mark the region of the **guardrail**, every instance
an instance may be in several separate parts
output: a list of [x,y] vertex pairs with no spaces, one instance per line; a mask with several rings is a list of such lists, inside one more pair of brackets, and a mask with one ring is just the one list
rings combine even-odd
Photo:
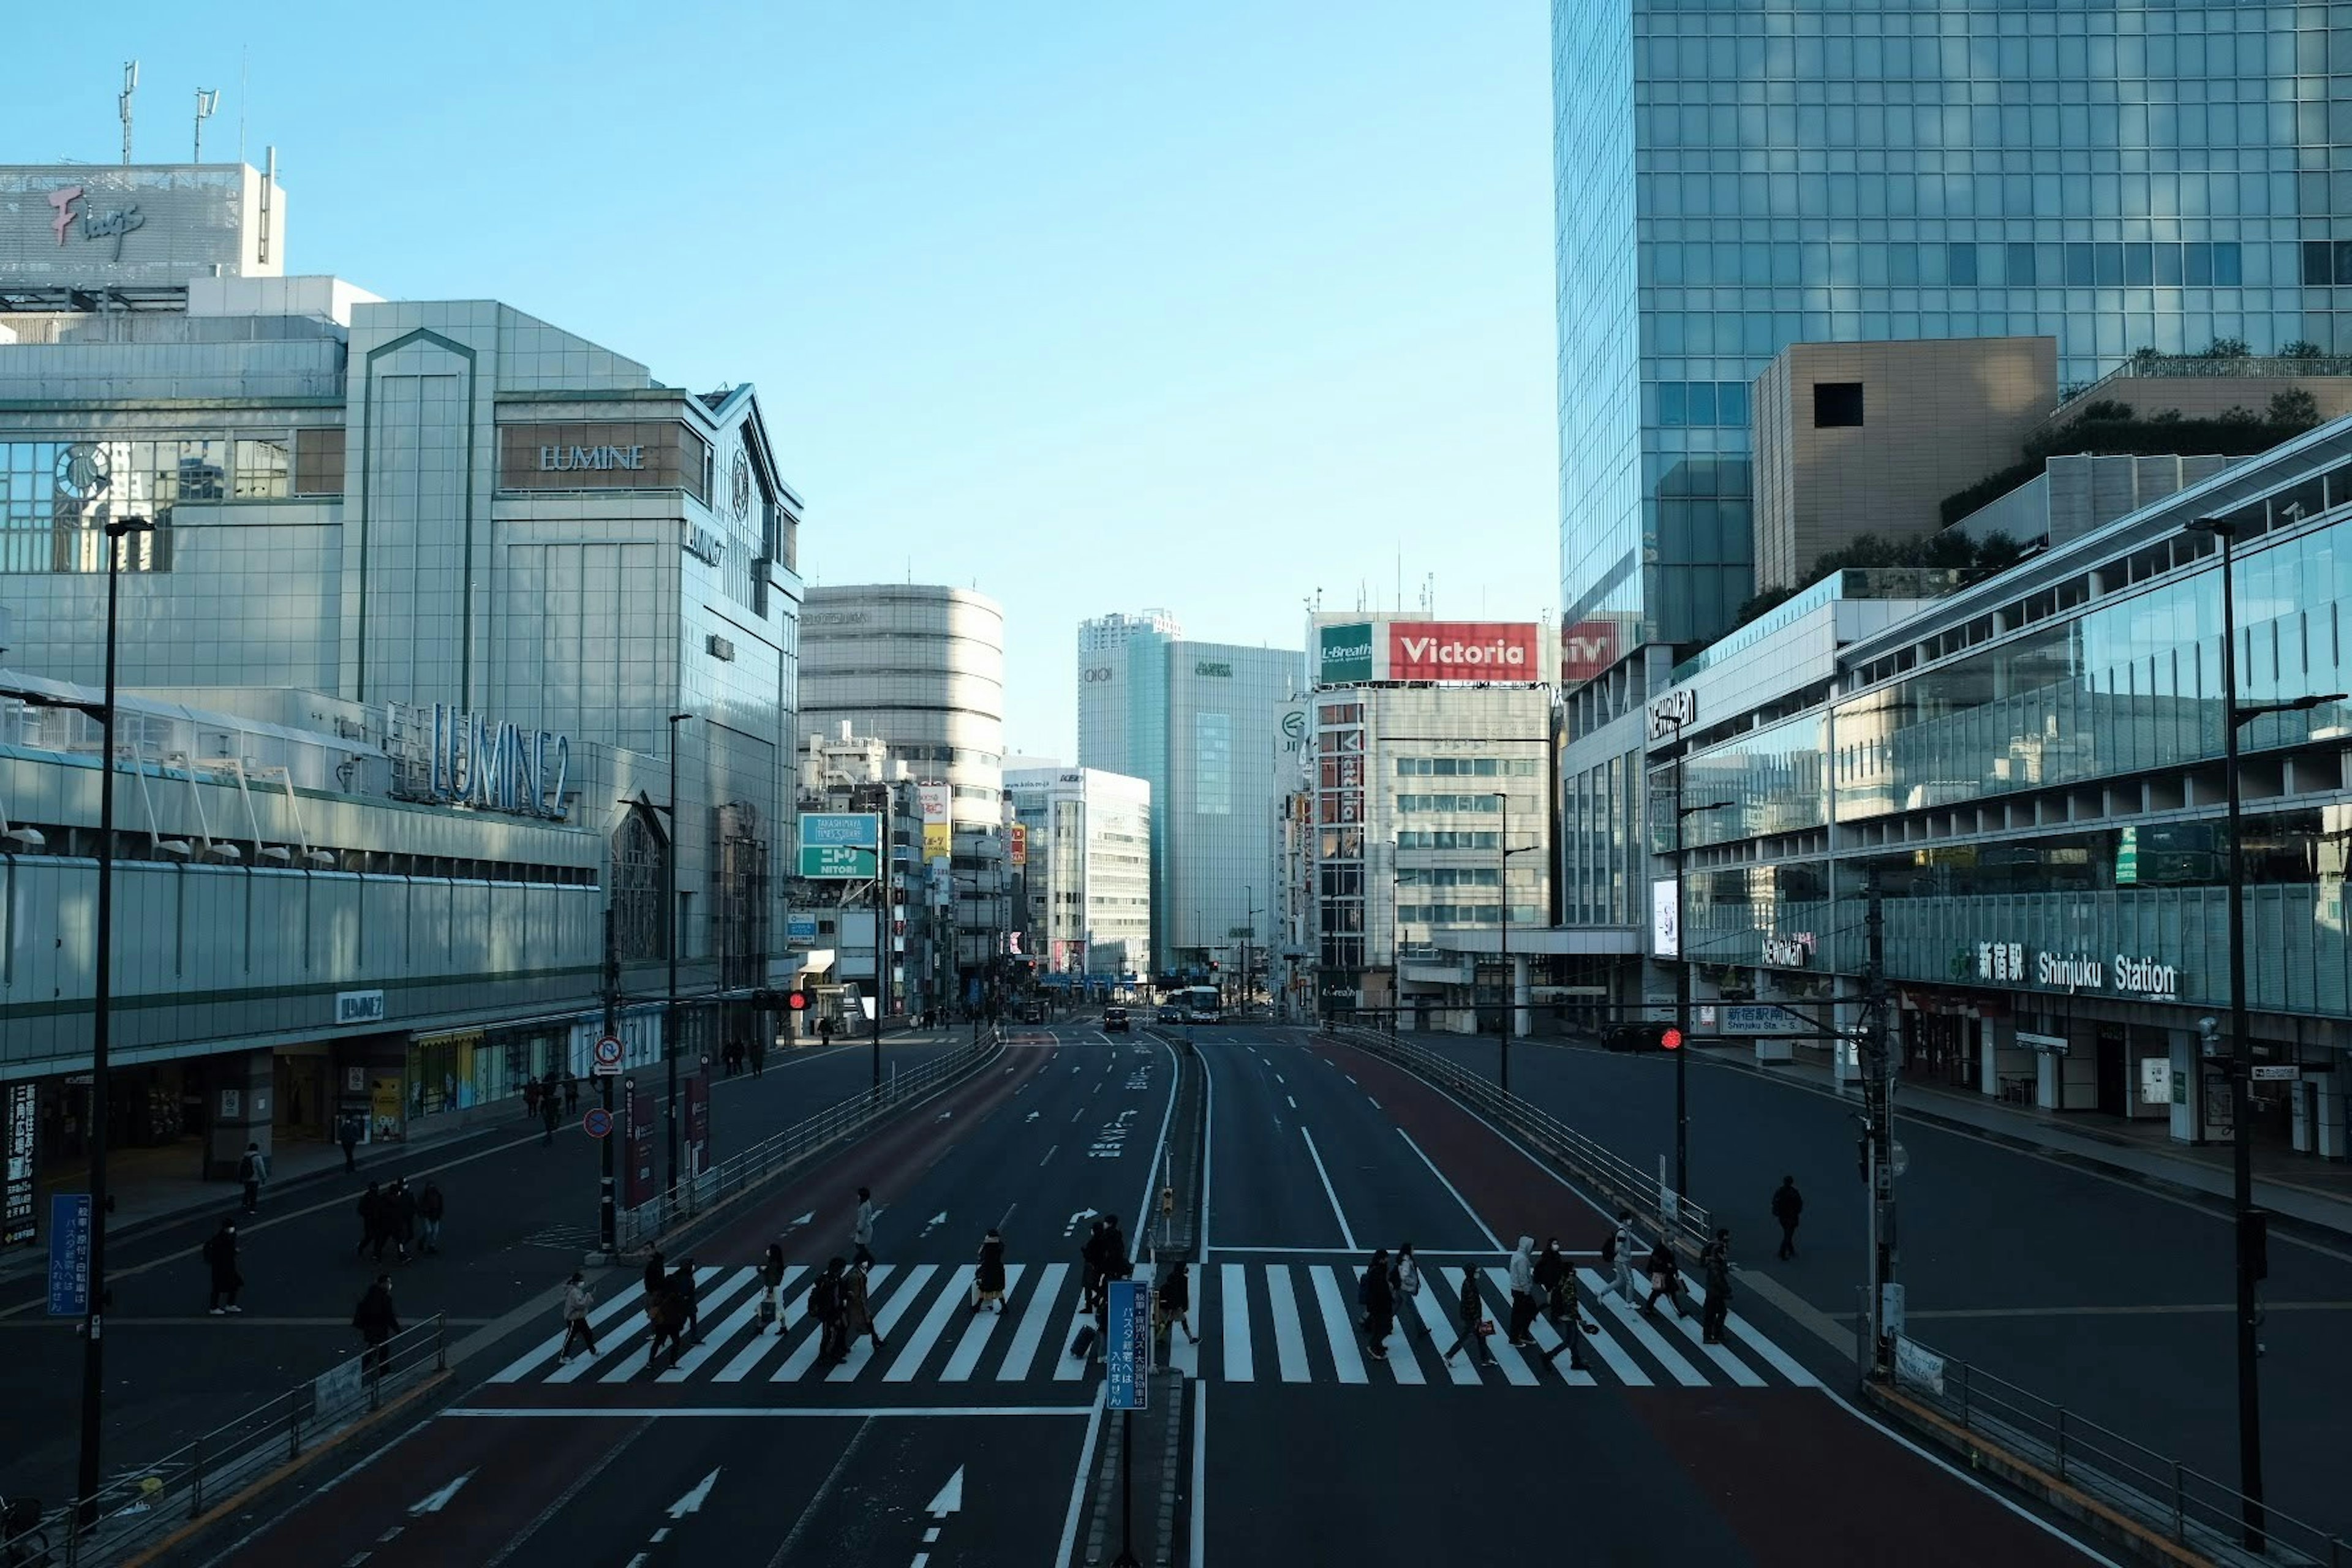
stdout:
[[2195,1555],[2220,1564],[2326,1564],[2330,1568],[2352,1568],[2352,1545],[2263,1504],[2261,1551],[2245,1545],[2246,1499],[2234,1486],[2201,1474],[2020,1387],[1906,1337],[1897,1340],[1895,1389],[1969,1436],[2048,1475],[2071,1490]]
[[904,1072],[894,1072],[881,1086],[856,1094],[760,1142],[650,1202],[617,1214],[616,1244],[625,1250],[639,1247],[809,1157],[819,1150],[865,1130],[912,1102],[940,1091],[991,1062],[1003,1051],[1001,1030],[994,1029],[956,1051]]
[[1375,1029],[1337,1023],[1323,1025],[1323,1031],[1332,1037],[1391,1061],[1449,1092],[1518,1134],[1568,1169],[1607,1203],[1622,1205],[1675,1241],[1679,1250],[1695,1258],[1712,1237],[1712,1221],[1706,1209],[1663,1188],[1655,1174],[1642,1170],[1523,1099],[1503,1093],[1493,1082],[1445,1058]]
[[447,1369],[446,1321],[438,1314],[394,1336],[381,1347],[361,1351],[152,1464],[130,1468],[90,1498],[47,1513],[35,1530],[10,1539],[0,1563],[110,1564],[155,1544],[278,1468],[409,1390]]

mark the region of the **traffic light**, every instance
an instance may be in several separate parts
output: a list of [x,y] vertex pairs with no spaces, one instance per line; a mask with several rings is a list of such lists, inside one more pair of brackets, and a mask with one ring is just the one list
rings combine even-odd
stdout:
[[797,1014],[806,1010],[811,1001],[806,991],[796,987],[788,994],[787,1002],[790,1011]]
[[1664,1029],[1660,1037],[1661,1048],[1667,1051],[1675,1051],[1683,1047],[1684,1037],[1679,1027],[1669,1026]]

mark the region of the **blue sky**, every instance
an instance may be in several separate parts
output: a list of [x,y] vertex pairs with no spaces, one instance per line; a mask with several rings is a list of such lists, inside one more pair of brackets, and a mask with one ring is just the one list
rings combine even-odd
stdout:
[[1067,756],[1074,743],[1075,624],[1083,614],[1164,605],[1202,638],[1297,646],[1302,603],[1319,589],[1330,606],[1416,601],[1426,573],[1447,616],[1522,619],[1554,607],[1557,578],[1548,8],[1540,1],[1086,4],[412,4],[370,9],[365,30],[334,22],[341,7],[239,2],[232,12],[176,3],[107,5],[104,26],[44,28],[37,70],[20,57],[0,106],[0,160],[113,159],[120,64],[141,58],[140,161],[186,158],[194,89],[223,89],[206,154],[234,157],[242,108],[248,160],[274,142],[289,197],[289,271],[337,273],[392,297],[496,297],[645,362],[667,383],[757,383],[788,474],[810,503],[801,561],[813,581],[906,579],[974,584],[1007,607],[1009,749]]

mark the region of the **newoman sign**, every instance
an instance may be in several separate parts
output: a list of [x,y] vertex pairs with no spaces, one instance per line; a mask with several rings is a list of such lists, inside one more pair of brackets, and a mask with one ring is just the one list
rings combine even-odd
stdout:
[[1388,623],[1388,679],[1395,680],[1533,682],[1544,679],[1547,672],[1539,660],[1538,628],[1532,623],[1465,623],[1394,621]]

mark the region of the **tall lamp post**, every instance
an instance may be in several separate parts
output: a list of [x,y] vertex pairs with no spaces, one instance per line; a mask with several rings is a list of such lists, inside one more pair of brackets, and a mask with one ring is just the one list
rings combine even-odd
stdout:
[[1498,1087],[1503,1094],[1509,1095],[1508,1068],[1509,1046],[1517,1027],[1517,1005],[1508,942],[1509,900],[1508,888],[1508,862],[1511,856],[1533,851],[1538,846],[1532,845],[1515,847],[1508,845],[1508,794],[1503,791],[1491,792],[1500,805],[1501,823],[1498,834],[1498,926],[1504,1004],[1498,1066]]
[[124,517],[106,521],[107,580],[103,703],[99,716],[101,731],[100,828],[97,857],[91,1068],[89,1117],[89,1237],[87,1266],[78,1486],[78,1530],[96,1524],[100,1487],[103,1371],[102,1318],[105,1303],[105,1269],[109,1051],[110,1037],[112,889],[116,755],[114,746],[118,669],[119,573],[122,540],[129,534],[152,531],[152,521],[144,517]]
[[2282,702],[2242,703],[2238,700],[2235,642],[2233,548],[2241,524],[2234,519],[2205,516],[2186,524],[2188,531],[2213,535],[2220,544],[2222,626],[2221,668],[2224,725],[2223,742],[2228,834],[2228,934],[2231,1045],[2229,1075],[2232,1087],[2233,1205],[2236,1237],[2236,1289],[2235,1310],[2240,1462],[2245,1544],[2261,1551],[2265,1530],[2260,1418],[2257,1285],[2263,1271],[2267,1215],[2254,1207],[2252,1193],[2251,1094],[2252,1051],[2246,993],[2240,731],[2251,721],[2272,713],[2306,711],[2347,698],[2343,693],[2307,696]]
[[677,1064],[681,1045],[677,1026],[678,978],[677,866],[679,845],[678,778],[678,725],[695,717],[689,713],[677,712],[667,716],[669,733],[669,787],[667,805],[664,808],[668,817],[669,837],[667,858],[667,984],[664,1026],[667,1071],[667,1190],[674,1194],[677,1184],[680,1148],[680,1136],[677,1113],[678,1083]]
[[1686,927],[1685,880],[1685,826],[1691,816],[1731,808],[1736,803],[1722,800],[1691,806],[1681,803],[1686,757],[1675,763],[1676,816],[1675,854],[1677,1005],[1676,1022],[1680,1041],[1675,1051],[1675,1193],[1678,1201],[1688,1194],[1687,1159],[1687,1062],[1692,1024],[1691,946]]

